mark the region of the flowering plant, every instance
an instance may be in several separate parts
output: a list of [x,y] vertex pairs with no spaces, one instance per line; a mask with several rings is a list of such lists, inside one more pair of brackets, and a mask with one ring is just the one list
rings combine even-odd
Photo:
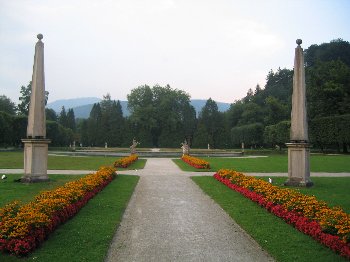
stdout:
[[198,158],[191,156],[187,155],[183,155],[181,159],[185,162],[194,167],[198,169],[210,169],[210,165],[209,162],[206,161],[199,158]]
[[231,170],[221,169],[213,177],[223,183],[232,189],[238,192],[257,203],[296,228],[300,231],[311,236],[318,241],[344,256],[350,259],[350,215],[346,213],[339,207],[328,207],[326,202],[317,200],[315,196],[311,196],[305,195],[297,191],[290,189],[277,187],[265,181],[250,176],[246,176],[239,172]]
[[66,221],[73,216],[93,197],[113,180],[115,176],[115,169],[111,167],[101,167],[96,173],[88,175],[78,180],[69,182],[64,185],[53,190],[42,192],[34,198],[34,200],[26,204],[22,204],[18,201],[13,202],[0,209],[0,251],[22,256],[27,254],[32,251],[43,242],[48,235],[55,230],[58,226]]
[[114,162],[114,167],[120,167],[125,168],[132,164],[133,163],[138,160],[138,155],[136,154],[131,154],[130,156],[119,159]]

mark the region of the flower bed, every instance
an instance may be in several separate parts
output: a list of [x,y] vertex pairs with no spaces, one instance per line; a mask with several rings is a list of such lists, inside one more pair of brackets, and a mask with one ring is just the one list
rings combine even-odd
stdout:
[[288,223],[292,225],[300,231],[312,237],[321,243],[327,246],[336,252],[349,259],[350,257],[350,215],[346,213],[339,207],[328,207],[324,201],[317,200],[315,196],[308,196],[291,189],[277,187],[265,181],[251,177],[235,171],[222,169],[215,174],[214,178],[265,208],[270,212],[283,219]]
[[194,167],[198,169],[210,169],[210,165],[209,162],[206,161],[192,156],[187,155],[183,155],[181,159],[185,162]]
[[37,195],[34,200],[26,204],[20,204],[17,200],[0,209],[0,251],[4,253],[8,253],[22,256],[26,255],[40,245],[48,236],[52,232],[61,224],[65,222],[72,217],[92,198],[112,181],[115,177],[115,169],[111,167],[101,167],[96,173],[88,175],[78,180],[69,182],[62,186],[50,191],[44,191]]
[[120,167],[125,168],[132,164],[133,163],[138,160],[138,155],[136,154],[131,154],[130,156],[119,159],[114,162],[114,167]]

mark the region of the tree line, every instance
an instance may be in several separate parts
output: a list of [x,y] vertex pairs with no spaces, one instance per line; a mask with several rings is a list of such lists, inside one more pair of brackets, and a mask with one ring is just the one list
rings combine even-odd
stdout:
[[[268,72],[264,89],[258,85],[253,89],[249,89],[245,98],[234,101],[226,112],[220,112],[215,101],[210,98],[198,114],[190,103],[190,95],[184,91],[165,86],[156,85],[152,87],[145,85],[133,89],[127,97],[130,116],[124,117],[120,101],[114,101],[108,93],[100,103],[94,104],[88,119],[75,119],[73,110],[63,108],[58,115],[52,109],[46,109],[47,123],[47,137],[52,139],[52,146],[66,146],[76,141],[84,146],[99,146],[124,147],[129,146],[134,137],[141,142],[141,147],[178,147],[185,140],[194,148],[237,148],[243,143],[248,147],[283,147],[289,138],[291,102],[293,79],[293,69],[280,68]],[[347,152],[350,141],[350,43],[341,39],[318,45],[312,45],[304,51],[305,57],[306,85],[310,140],[313,146],[322,149],[333,148]],[[20,104],[17,106],[5,96],[0,96],[0,145],[20,145],[20,139],[25,137],[27,112],[31,88],[30,83],[27,87],[21,86]]]

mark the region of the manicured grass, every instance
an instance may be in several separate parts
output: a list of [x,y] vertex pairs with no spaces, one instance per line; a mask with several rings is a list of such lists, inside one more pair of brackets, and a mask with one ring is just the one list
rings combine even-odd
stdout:
[[48,190],[55,188],[64,184],[69,181],[75,180],[85,175],[49,175],[50,180],[49,182],[25,184],[18,182],[14,182],[15,179],[19,179],[22,175],[18,174],[14,175],[15,174],[8,174],[6,180],[0,180],[0,190],[1,194],[0,201],[0,208],[6,204],[15,200],[20,200],[24,202],[27,202],[33,199],[33,197],[41,191]]
[[[248,233],[268,252],[278,261],[346,261],[346,260],[320,244],[308,236],[301,233],[286,223],[281,219],[273,215],[250,200],[246,198],[217,181],[212,177],[192,177],[195,183],[200,186],[202,190],[218,203],[240,226]],[[329,203],[333,205],[339,205],[341,197],[348,198],[348,194],[346,188],[349,188],[350,178],[341,179],[335,178],[328,180],[324,178],[314,178],[315,185],[320,185],[312,193],[317,196],[318,192],[322,192],[328,190],[328,195],[333,194],[339,194],[335,201]],[[338,189],[337,186],[340,182],[348,185]],[[324,197],[320,195],[320,199]]]
[[[118,158],[114,157],[94,156],[88,156],[84,157],[78,156],[60,156],[48,155],[48,169],[69,170],[97,170],[99,167],[104,165],[107,166],[113,165],[114,161]],[[23,168],[23,152],[0,152],[0,167],[5,169],[10,168]],[[120,170],[141,169],[144,167],[146,160],[144,159],[140,159],[134,163],[127,168]]]
[[[218,158],[204,157],[203,159],[209,162],[211,167],[211,171],[216,171],[222,168],[233,169],[237,171],[246,172],[257,172],[261,173],[278,172],[288,172],[288,162],[287,155],[270,155],[270,156],[254,158]],[[350,155],[311,155],[310,160],[310,164],[311,172],[350,172]],[[182,170],[187,171],[205,171],[196,169],[188,165],[179,159],[175,159],[174,161]]]
[[76,261],[103,261],[106,255],[114,234],[121,221],[123,213],[138,181],[139,177],[126,175],[118,175],[116,179],[109,184],[104,190],[99,193],[92,199],[88,203],[75,217],[59,227],[40,248],[26,258],[21,259],[11,256],[7,256],[0,254],[0,261],[53,261],[57,262]]

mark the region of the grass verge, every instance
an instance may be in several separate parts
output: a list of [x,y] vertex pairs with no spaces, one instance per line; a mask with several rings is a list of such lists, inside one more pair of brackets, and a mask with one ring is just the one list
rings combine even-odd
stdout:
[[[112,165],[117,158],[115,157],[93,156],[88,156],[84,157],[78,156],[62,156],[48,155],[48,169],[67,170],[97,170],[101,166],[107,166]],[[0,152],[0,168],[8,169],[13,168],[23,168],[23,152]],[[120,170],[142,169],[146,163],[146,159],[140,159],[134,163],[127,168]]]
[[[346,261],[345,259],[336,254],[328,248],[323,246],[308,236],[303,234],[277,217],[273,215],[250,200],[246,198],[217,181],[211,177],[192,177],[192,180],[207,194],[216,202],[250,235],[271,255],[278,261]],[[319,183],[321,186],[321,182],[325,178],[314,178],[315,184]],[[338,205],[338,202],[332,202],[331,205]],[[323,191],[323,186],[318,190]],[[338,178],[334,178],[331,180],[338,180]],[[347,178],[348,184],[350,179]],[[318,196],[316,191],[314,194]]]
[[0,193],[1,191],[0,200],[0,208],[6,204],[15,200],[20,200],[23,202],[27,202],[32,200],[34,196],[38,194],[40,191],[49,190],[53,189],[64,184],[69,181],[76,180],[85,175],[49,175],[50,181],[46,182],[38,183],[25,184],[18,182],[14,182],[14,180],[23,177],[19,174],[8,174],[6,180],[0,180]]
[[[203,157],[203,159],[209,162],[211,167],[211,171],[216,171],[222,168],[233,169],[242,172],[257,172],[261,173],[278,172],[288,172],[288,157],[285,155],[270,155],[270,156],[254,158],[221,158]],[[350,167],[349,163],[350,159],[350,155],[311,155],[310,160],[310,164],[311,172],[331,172],[335,173],[340,172],[350,172]],[[188,165],[179,159],[172,160],[184,171],[190,171],[194,172],[199,170]]]
[[40,248],[25,258],[18,258],[11,256],[7,256],[0,254],[0,261],[12,262],[23,261],[55,261],[59,262],[74,261],[103,261],[106,255],[114,234],[122,218],[123,213],[138,181],[139,177],[126,175],[118,175],[116,179],[110,183],[107,187],[93,198],[88,203],[75,217],[59,227]]

